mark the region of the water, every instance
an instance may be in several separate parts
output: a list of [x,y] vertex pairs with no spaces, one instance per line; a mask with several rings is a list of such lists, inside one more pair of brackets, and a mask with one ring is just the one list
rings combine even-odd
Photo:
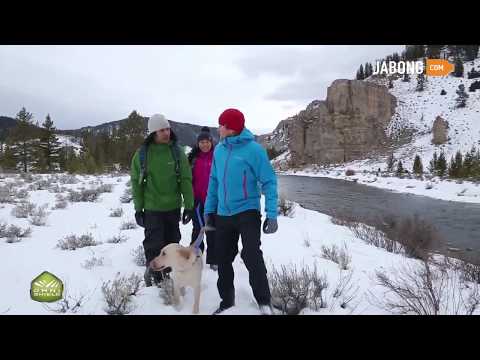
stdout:
[[279,175],[278,179],[279,185],[279,193],[285,194],[286,198],[301,204],[305,208],[332,215],[336,212],[351,214],[362,219],[370,219],[380,215],[392,214],[402,217],[410,217],[415,214],[434,225],[448,246],[460,249],[458,256],[470,259],[480,259],[480,204],[474,204],[439,200],[423,196],[402,193],[398,193],[353,182],[342,180],[318,177],[292,176]]

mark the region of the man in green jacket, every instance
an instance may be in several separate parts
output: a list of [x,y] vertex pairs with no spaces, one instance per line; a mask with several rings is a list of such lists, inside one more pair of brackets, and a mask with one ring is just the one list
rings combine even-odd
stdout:
[[171,270],[167,268],[164,272],[152,272],[149,266],[150,261],[159,255],[164,246],[170,243],[179,243],[181,236],[179,225],[183,195],[184,211],[182,217],[183,224],[187,224],[193,216],[193,197],[191,168],[184,152],[177,144],[177,137],[170,128],[168,120],[162,114],[155,114],[148,121],[148,135],[143,145],[136,152],[133,157],[131,167],[131,179],[136,221],[138,225],[145,228],[145,237],[143,244],[146,260],[145,282],[147,286],[152,286],[151,279],[158,285]]

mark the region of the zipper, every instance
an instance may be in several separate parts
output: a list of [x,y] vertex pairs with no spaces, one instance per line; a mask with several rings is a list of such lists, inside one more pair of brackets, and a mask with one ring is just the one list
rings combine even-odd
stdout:
[[243,179],[243,186],[244,198],[245,200],[249,197],[248,196],[246,185],[246,179],[247,181],[246,174],[246,170],[244,170]]
[[229,151],[225,164],[224,176],[223,180],[224,190],[224,203],[230,215],[231,213],[231,211],[227,204],[227,200],[226,181],[226,176],[227,172],[228,162],[229,161],[232,149],[232,145],[229,145]]

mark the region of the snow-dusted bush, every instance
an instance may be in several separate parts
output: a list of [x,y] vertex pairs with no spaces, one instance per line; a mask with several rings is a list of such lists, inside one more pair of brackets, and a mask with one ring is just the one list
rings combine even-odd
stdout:
[[23,229],[22,228],[12,224],[7,228],[5,227],[2,232],[3,237],[7,238],[6,242],[11,243],[20,242],[23,238],[28,237],[31,235],[31,228],[28,227]]
[[318,310],[327,307],[325,291],[328,287],[328,283],[325,274],[321,275],[318,273],[316,265],[312,271],[308,266],[303,266],[299,271],[295,265],[289,267],[282,265],[279,271],[274,266],[268,274],[272,297],[272,305],[276,308],[282,311],[283,314],[292,315],[297,315],[304,309],[308,307]]
[[81,308],[88,300],[87,295],[82,293],[75,295],[71,295],[68,290],[67,284],[65,284],[64,291],[62,299],[52,304],[43,304],[44,308],[55,313],[62,314],[70,313],[74,314],[78,312]]
[[1,186],[0,187],[0,203],[14,203],[15,201],[15,197],[16,191],[15,193],[14,185],[11,183],[6,183],[5,185]]
[[335,244],[329,247],[322,245],[321,252],[322,250],[322,257],[333,262],[337,263],[342,270],[347,270],[351,262],[351,257],[348,252],[346,245],[345,243],[342,248],[338,248]]
[[32,215],[36,208],[36,205],[27,201],[23,201],[13,208],[11,212],[11,215],[17,218],[27,218],[31,215]]
[[284,196],[280,196],[279,199],[277,209],[277,213],[280,215],[289,217],[293,217],[295,208],[295,203],[288,200],[286,200]]
[[136,265],[144,267],[145,265],[146,267],[146,259],[144,249],[142,245],[139,245],[138,247],[133,250],[132,250],[131,254],[132,254],[134,259],[133,259]]
[[102,184],[96,188],[97,191],[101,193],[111,193],[113,189],[113,184]]
[[112,217],[122,217],[123,215],[123,210],[120,206],[119,208],[111,209],[112,210],[109,216]]
[[80,191],[70,190],[69,191],[68,200],[72,202],[95,202],[98,198],[100,196],[100,192],[96,189],[81,189]]
[[73,175],[65,175],[65,174],[58,177],[58,182],[59,182],[64,185],[67,184],[77,184],[79,181],[77,177]]
[[130,221],[126,222],[123,222],[120,227],[120,230],[129,230],[137,228],[137,225],[135,221]]
[[104,266],[104,257],[96,258],[98,257],[92,257],[92,258],[85,261],[82,265],[83,268],[91,270],[93,267],[101,266]]
[[14,197],[22,200],[28,198],[29,194],[29,192],[25,189],[21,189],[16,192],[15,191]]
[[74,235],[70,235],[65,237],[65,238],[58,241],[57,247],[63,250],[77,250],[75,249],[91,246],[96,246],[102,243],[95,241],[91,234],[85,234],[80,236]]
[[161,282],[160,287],[160,296],[162,299],[165,305],[169,306],[170,305],[174,305],[174,290],[173,281],[174,280],[169,277],[165,277]]
[[44,226],[46,223],[47,218],[49,214],[50,213],[45,210],[48,206],[48,204],[44,204],[46,205],[33,209],[29,217],[29,221],[32,225],[39,226]]
[[126,188],[123,195],[120,198],[120,202],[123,203],[129,203],[133,200],[132,189],[130,188]]
[[355,175],[355,171],[351,169],[347,169],[345,173],[346,176],[353,176]]
[[68,202],[62,195],[58,194],[56,197],[56,202],[53,208],[54,210],[59,209],[64,209],[67,207],[68,203]]
[[107,240],[107,243],[110,243],[117,244],[126,242],[128,239],[128,237],[124,235],[120,234],[118,235],[116,235],[111,238]]
[[25,183],[29,183],[34,181],[34,176],[30,173],[21,173],[20,176],[21,179],[24,180]]
[[133,274],[129,277],[116,275],[118,276],[113,281],[104,282],[102,286],[102,291],[107,307],[104,309],[108,315],[124,315],[130,313],[134,308],[132,301],[132,296],[136,296],[141,287],[142,278],[137,274]]
[[348,271],[340,271],[339,279],[332,293],[331,298],[331,309],[338,303],[341,308],[346,309],[349,304],[357,295],[360,288],[357,284],[352,281],[353,275],[353,270],[351,269]]

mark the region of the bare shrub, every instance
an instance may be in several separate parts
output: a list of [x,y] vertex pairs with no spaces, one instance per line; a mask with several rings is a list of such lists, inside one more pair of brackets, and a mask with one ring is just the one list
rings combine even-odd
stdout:
[[133,256],[135,264],[142,267],[146,266],[146,259],[144,249],[142,245],[139,245],[138,247],[133,250],[132,251],[131,253]]
[[342,270],[347,270],[351,261],[351,257],[348,252],[348,248],[344,242],[343,248],[339,248],[335,245],[328,247],[322,245],[321,251],[322,253],[322,257],[333,262],[337,263]]
[[399,242],[389,239],[383,232],[373,227],[363,224],[359,223],[355,223],[349,226],[349,227],[354,234],[356,238],[360,239],[364,241],[368,244],[380,248],[384,249],[388,252],[395,253],[403,253],[404,251],[403,247]]
[[311,246],[311,243],[309,234],[306,231],[303,236],[303,245],[308,248]]
[[31,228],[26,228],[22,229],[22,228],[12,224],[8,228],[4,229],[2,235],[7,238],[6,242],[10,243],[14,243],[19,242],[24,238],[29,237],[31,234]]
[[341,226],[346,226],[359,222],[359,218],[355,216],[346,209],[342,209],[341,211],[333,210],[335,209],[330,209],[329,213],[332,214],[330,220],[333,224]]
[[122,217],[124,212],[122,208],[120,207],[121,208],[110,209],[112,210],[109,216],[112,217]]
[[77,177],[73,175],[67,175],[65,174],[60,176],[59,175],[58,180],[59,182],[64,185],[67,184],[77,184],[79,181]]
[[27,218],[31,215],[32,215],[36,208],[36,205],[32,203],[25,201],[21,202],[11,210],[11,215],[17,218]]
[[52,305],[48,304],[42,304],[48,310],[55,313],[62,314],[70,313],[74,314],[78,312],[81,308],[89,299],[86,294],[80,293],[75,295],[71,295],[68,290],[66,283],[65,285],[63,298]]
[[14,195],[15,198],[20,199],[25,199],[29,197],[29,192],[25,189],[19,189]]
[[165,305],[170,306],[170,305],[174,305],[174,290],[173,281],[174,280],[169,277],[165,277],[161,282],[160,287],[160,296],[162,299]]
[[65,237],[65,238],[58,241],[57,247],[63,250],[74,250],[85,247],[94,246],[101,244],[101,243],[94,240],[92,234],[85,234],[78,237],[77,235],[70,235]]
[[128,188],[131,188],[132,185],[131,180],[128,180],[126,184],[127,189]]
[[120,202],[123,203],[129,203],[133,200],[132,189],[130,188],[126,188],[123,195],[120,198]]
[[96,189],[82,189],[79,191],[69,190],[68,200],[72,202],[95,202],[98,198],[100,196],[100,192]]
[[44,206],[36,208],[31,212],[30,216],[29,221],[32,225],[39,226],[44,226],[46,223],[49,212],[45,211],[49,204],[45,204]]
[[337,284],[332,293],[332,299],[331,303],[332,309],[336,302],[338,302],[341,308],[346,309],[348,305],[357,295],[360,287],[352,282],[353,274],[353,270],[349,270],[348,272],[340,271],[339,280]]
[[89,270],[93,268],[94,267],[100,266],[104,266],[104,257],[97,258],[95,256],[90,259],[87,259],[81,266],[84,268]]
[[113,189],[113,184],[102,184],[95,189],[100,193],[111,193]]
[[111,238],[107,240],[107,243],[110,243],[117,244],[126,242],[128,239],[128,237],[124,235],[120,234],[118,235],[116,235]]
[[34,180],[34,176],[30,173],[21,173],[19,177],[27,183],[35,181]]
[[459,270],[447,266],[432,264],[427,261],[422,261],[413,266],[409,265],[393,270],[390,276],[383,272],[376,271],[377,283],[387,289],[385,296],[377,303],[383,308],[392,313],[425,315],[458,314],[472,315],[480,304],[480,295],[477,283],[467,283]]
[[295,207],[295,203],[288,200],[286,200],[284,196],[280,196],[277,209],[277,213],[280,215],[285,216],[292,218],[294,214]]
[[126,222],[123,222],[120,227],[120,230],[129,230],[137,228],[137,225],[135,221],[130,221]]
[[104,309],[108,315],[125,315],[131,312],[134,308],[132,301],[132,296],[136,296],[141,287],[142,278],[137,274],[133,273],[130,277],[122,276],[117,275],[114,281],[103,282],[102,291],[107,307]]
[[324,292],[328,285],[325,274],[320,276],[315,265],[313,270],[305,266],[298,270],[295,265],[288,267],[282,265],[279,272],[274,266],[268,275],[272,293],[272,305],[287,315],[297,315],[304,309],[310,306],[316,310],[326,307],[326,302]]
[[346,176],[353,176],[355,175],[355,171],[351,169],[347,169],[345,173]]
[[6,184],[0,187],[0,203],[12,203],[15,201],[14,198],[15,190],[14,192],[14,187],[9,183]]

